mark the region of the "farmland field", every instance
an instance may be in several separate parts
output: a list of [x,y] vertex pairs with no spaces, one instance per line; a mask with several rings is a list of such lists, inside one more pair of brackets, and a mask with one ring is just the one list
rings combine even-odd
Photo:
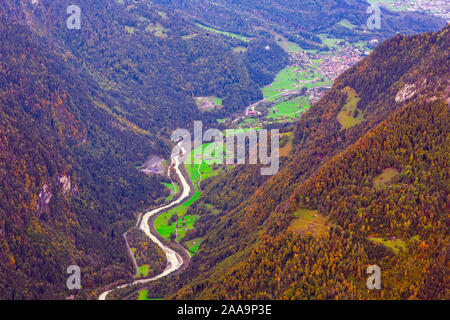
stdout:
[[370,240],[383,245],[391,249],[396,253],[397,253],[402,249],[406,248],[406,244],[405,241],[401,240],[402,239],[389,240],[381,238],[373,237],[372,237],[368,239]]
[[185,242],[185,246],[189,249],[190,252],[188,253],[192,256],[196,254],[197,252],[201,243],[202,243],[204,239],[202,238],[196,238]]
[[141,265],[143,266],[139,266],[139,273],[138,277],[147,277],[149,273],[149,265]]
[[286,117],[290,118],[294,118],[299,116],[302,112],[310,107],[310,104],[306,97],[301,96],[278,104],[277,103],[276,107],[271,108],[270,113],[266,118],[273,119],[278,119]]
[[[195,191],[193,197],[183,204],[162,214],[154,220],[154,225],[155,229],[163,238],[170,239],[171,235],[177,233],[177,241],[180,241],[185,235],[187,231],[193,229],[197,216],[190,216],[186,215],[187,209],[200,197],[201,193],[199,189],[198,184],[203,180],[218,174],[220,169],[215,168],[204,161],[200,164],[196,164],[192,163],[197,156],[197,158],[203,154],[199,151],[203,150],[204,154],[215,146],[215,143],[206,143],[199,147],[192,150],[189,158],[191,163],[185,164],[186,171],[194,185]],[[178,217],[176,220],[171,218],[176,215]],[[211,152],[214,157],[216,152]]]

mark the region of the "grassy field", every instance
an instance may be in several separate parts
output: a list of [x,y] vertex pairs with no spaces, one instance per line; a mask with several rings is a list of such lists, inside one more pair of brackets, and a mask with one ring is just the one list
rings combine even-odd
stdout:
[[279,97],[283,91],[290,90],[300,90],[301,88],[292,86],[300,80],[304,80],[305,76],[300,74],[295,71],[299,69],[296,67],[287,67],[279,72],[276,77],[274,81],[271,85],[266,86],[262,89],[263,93],[265,99],[272,101]]
[[143,290],[139,292],[138,296],[138,300],[148,300],[147,295],[148,297],[148,290]]
[[[341,125],[342,129],[348,129],[358,124],[364,120],[364,115],[362,111],[357,108],[357,104],[360,99],[355,90],[349,87],[346,87],[345,90],[347,94],[347,101],[338,115],[337,119]],[[354,114],[357,109],[358,113],[355,118]]]
[[[201,164],[185,164],[186,171],[194,185],[195,191],[193,197],[181,205],[168,211],[168,212],[162,214],[155,219],[154,226],[155,230],[163,237],[170,240],[171,235],[177,231],[177,241],[180,241],[185,235],[187,231],[193,229],[197,216],[190,216],[186,215],[188,208],[200,197],[201,193],[198,187],[199,182],[207,178],[215,176],[219,173],[218,169],[215,170],[212,165],[208,165],[204,160]],[[190,159],[193,163],[195,158],[200,156],[203,152],[214,147],[216,143],[207,143],[191,151]],[[177,221],[173,222],[169,225],[170,220],[175,214],[178,218]],[[212,160],[214,159],[215,153],[214,151]]]
[[279,34],[273,31],[271,31],[272,36],[273,36],[276,43],[283,49],[288,53],[295,53],[301,51],[302,51],[302,48],[300,46],[293,42],[288,41],[286,38]]
[[313,210],[302,208],[297,211],[294,215],[295,219],[293,219],[289,227],[289,231],[296,233],[304,234],[317,235],[324,235],[328,230],[327,222],[327,218],[319,214],[318,210]]
[[150,23],[146,28],[145,30],[148,32],[152,33],[155,36],[161,38],[167,38],[167,34],[169,30],[164,28],[160,23],[153,24],[155,23]]
[[[297,67],[288,67],[280,71],[277,75],[273,83],[267,86],[262,89],[264,98],[269,101],[273,101],[280,97],[283,92],[290,91],[296,91],[300,90],[304,87],[311,88],[321,86],[331,86],[333,82],[331,80],[323,78],[321,74],[316,72],[314,66],[313,66],[307,70],[301,70]],[[319,58],[312,62],[316,65],[322,61]],[[324,81],[319,81],[322,77]]]
[[391,249],[397,254],[400,250],[405,248],[407,246],[406,245],[405,241],[401,240],[402,239],[389,240],[382,238],[374,237],[370,237],[369,240],[383,245]]
[[378,5],[383,6],[387,8],[392,11],[406,11],[411,8],[415,1],[410,1],[411,3],[411,7],[409,4],[405,3],[404,5],[400,6],[395,6],[396,0],[368,0],[369,3],[373,5]]
[[145,300],[150,301],[161,300],[165,300],[163,299],[154,299],[148,298],[148,293],[149,293],[147,289],[145,289],[140,291],[139,291],[138,295],[138,299],[136,300]]
[[320,35],[320,37],[323,43],[329,47],[331,49],[340,50],[341,48],[337,43],[343,40],[333,38],[329,38],[325,35]]
[[143,266],[139,266],[139,272],[138,277],[147,277],[149,273],[149,265],[141,265]]
[[187,248],[189,249],[189,253],[191,256],[191,257],[195,255],[198,251],[199,247],[204,240],[203,238],[197,238],[192,240],[191,240],[184,243]]
[[271,108],[270,114],[266,117],[270,119],[291,118],[295,118],[299,116],[304,110],[309,108],[310,104],[306,97],[302,96],[301,97],[297,97],[288,101],[277,104],[275,107]]
[[203,25],[199,23],[196,23],[197,26],[203,29],[208,31],[226,36],[232,38],[238,39],[245,42],[250,42],[250,39],[247,37],[233,33],[223,31],[210,27]]
[[391,182],[393,178],[399,175],[400,173],[397,169],[393,168],[385,168],[382,173],[374,178],[374,185],[377,189],[378,188]]
[[[175,195],[179,193],[180,189],[179,185],[176,183],[163,183],[165,182],[161,183],[167,188],[171,190],[171,194],[170,195],[166,197],[166,202],[168,202],[172,200]],[[174,186],[175,184],[175,188]]]

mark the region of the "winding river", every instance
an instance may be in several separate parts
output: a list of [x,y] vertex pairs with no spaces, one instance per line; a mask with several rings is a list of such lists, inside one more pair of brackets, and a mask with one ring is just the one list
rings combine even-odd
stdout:
[[151,231],[149,224],[149,220],[154,216],[162,213],[173,207],[181,204],[188,198],[191,191],[191,188],[189,184],[181,171],[180,166],[182,163],[183,154],[186,152],[180,142],[176,150],[171,156],[174,169],[182,184],[182,193],[179,198],[165,206],[155,209],[146,213],[143,217],[139,227],[145,234],[148,237],[155,243],[165,252],[167,259],[167,265],[165,270],[160,274],[154,277],[146,279],[136,280],[130,283],[118,286],[112,289],[102,293],[99,297],[99,300],[106,300],[109,293],[117,289],[125,288],[130,286],[148,283],[165,277],[181,268],[184,262],[183,258],[175,251],[162,243]]

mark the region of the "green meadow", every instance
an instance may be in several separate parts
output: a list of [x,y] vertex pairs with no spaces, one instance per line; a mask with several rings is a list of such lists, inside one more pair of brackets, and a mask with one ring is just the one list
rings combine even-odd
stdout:
[[138,299],[136,300],[144,300],[151,301],[160,300],[164,300],[162,299],[156,299],[148,298],[148,293],[150,292],[146,289],[139,291],[138,295]]
[[306,97],[301,96],[278,104],[270,109],[270,113],[266,118],[273,119],[278,119],[286,117],[290,118],[294,118],[310,107],[310,104]]
[[[181,205],[166,212],[157,217],[154,222],[154,228],[161,236],[169,240],[172,234],[177,233],[177,241],[180,241],[185,235],[187,231],[193,229],[197,217],[186,215],[188,209],[201,195],[198,185],[204,179],[215,176],[219,173],[219,169],[214,169],[212,165],[208,164],[204,161],[199,164],[194,164],[194,159],[199,158],[202,154],[206,154],[209,150],[212,155],[211,159],[212,161],[221,159],[216,155],[215,148],[216,143],[207,143],[193,150],[189,156],[191,164],[185,164],[186,171],[194,185],[195,191],[193,197]],[[174,215],[177,215],[177,220],[169,224],[169,222]]]
[[139,272],[138,277],[144,277],[144,278],[148,276],[149,272],[150,268],[149,270],[149,265],[141,265],[143,266],[139,266]]
[[402,249],[406,248],[406,242],[400,239],[390,240],[382,238],[372,237],[368,239],[370,240],[383,245],[393,250],[396,254]]
[[383,186],[384,185],[389,184],[392,180],[394,178],[400,174],[400,173],[397,169],[393,168],[385,168],[382,173],[374,178],[374,184],[375,188],[379,188]]
[[232,38],[238,39],[245,42],[250,42],[250,39],[247,37],[233,33],[229,32],[222,31],[215,28],[210,27],[203,25],[199,23],[196,23],[197,26],[203,29],[208,31],[226,36]]
[[163,183],[165,182],[161,183],[167,188],[171,190],[171,194],[170,195],[166,197],[166,202],[170,202],[174,197],[175,195],[179,193],[180,189],[179,185],[178,184],[174,182],[173,184],[171,183]]
[[299,69],[296,67],[287,67],[279,72],[276,77],[274,81],[271,85],[265,86],[262,90],[265,99],[269,101],[273,101],[282,94],[281,93],[287,90],[298,90],[302,89],[293,86],[297,81],[297,79],[303,79],[303,75],[299,77],[299,73],[295,71]]
[[195,255],[198,251],[200,245],[203,241],[205,239],[201,238],[197,238],[189,241],[187,241],[184,243],[185,245],[188,249],[191,256],[191,257]]

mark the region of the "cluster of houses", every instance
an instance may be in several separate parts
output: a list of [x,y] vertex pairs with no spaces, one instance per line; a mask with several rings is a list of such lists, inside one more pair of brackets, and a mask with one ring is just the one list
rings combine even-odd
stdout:
[[404,10],[412,11],[427,12],[445,19],[450,23],[450,13],[449,4],[448,0],[417,0],[413,1],[409,0],[397,0],[395,1],[386,1],[386,6],[391,9],[399,11],[406,11]]

